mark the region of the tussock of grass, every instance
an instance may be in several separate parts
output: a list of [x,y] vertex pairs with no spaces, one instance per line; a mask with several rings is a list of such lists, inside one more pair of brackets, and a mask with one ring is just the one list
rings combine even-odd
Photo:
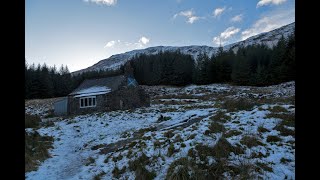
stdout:
[[232,137],[232,136],[236,136],[241,134],[243,133],[237,130],[230,130],[228,131],[223,135],[227,138]]
[[200,109],[208,109],[214,107],[211,105],[206,105],[197,104],[189,106],[184,106],[183,109],[185,110]]
[[55,117],[54,110],[52,109],[47,112],[47,115],[44,116],[44,118],[50,118]]
[[92,147],[91,146],[91,150],[96,150],[101,148],[105,146],[104,144],[98,144],[100,145],[96,145]]
[[179,151],[176,149],[175,150],[174,144],[172,144],[168,147],[168,151],[167,155],[170,157],[175,153]]
[[239,164],[233,165],[228,168],[232,169],[230,171],[231,176],[232,174],[233,179],[258,179],[256,178],[257,174],[255,172],[256,167],[255,166],[255,165],[246,160],[241,160]]
[[188,156],[194,159],[196,158],[196,151],[192,148],[191,147],[188,151]]
[[186,158],[181,158],[170,164],[165,180],[180,180],[199,179],[203,178],[203,176],[200,170],[194,162],[195,161],[191,161]]
[[[232,151],[235,154],[243,154],[244,152],[244,150],[240,147],[236,146],[232,146],[224,137],[221,137],[214,147],[210,147],[205,145],[198,144],[195,148],[197,151],[197,156],[201,159],[199,160],[206,161],[207,156],[212,156],[219,159],[222,158],[227,158]],[[191,155],[188,156],[194,156],[194,153],[191,151],[187,153]]]
[[257,152],[252,152],[250,157],[253,158],[259,158],[259,159],[268,157],[269,155],[267,152],[266,155],[264,155],[260,152],[256,153]]
[[280,160],[280,162],[284,164],[288,162],[291,162],[293,160],[287,159],[282,157]]
[[249,148],[260,145],[264,145],[257,137],[253,136],[244,136],[240,141],[241,144],[245,145]]
[[214,116],[210,117],[210,119],[216,121],[224,123],[230,120],[232,118],[229,116],[225,114],[227,113],[220,111],[218,111]]
[[158,140],[154,141],[154,148],[160,148],[162,143]]
[[156,175],[156,173],[155,172],[151,172],[146,169],[145,166],[150,164],[151,163],[150,158],[143,153],[142,154],[139,158],[138,158],[132,161],[129,161],[129,170],[131,171],[135,171],[135,172],[136,179],[153,179]]
[[144,166],[149,164],[150,162],[148,155],[147,157],[143,152],[142,155],[138,158],[132,161],[129,161],[129,170],[134,171],[140,166]]
[[183,93],[185,94],[181,94],[173,95],[175,94],[169,95],[163,95],[154,97],[154,99],[197,99],[197,97],[189,94]]
[[179,133],[178,135],[176,135],[175,139],[173,141],[174,143],[178,142],[182,142],[183,140],[180,135]]
[[93,179],[96,180],[100,180],[102,176],[104,176],[106,174],[103,170],[102,172],[96,175],[95,175]]
[[137,133],[143,136],[146,132],[150,132],[151,130],[151,132],[156,130],[156,127],[149,127],[147,128],[139,129]]
[[191,134],[188,138],[188,140],[193,139],[195,138],[197,134]]
[[128,146],[130,147],[128,148],[132,148],[138,143],[136,141],[132,141]]
[[216,122],[212,122],[208,128],[209,128],[210,133],[214,133],[225,132],[226,131],[225,127],[221,124]]
[[252,110],[255,105],[257,104],[250,100],[249,100],[246,98],[239,98],[237,99],[228,99],[222,104],[222,108],[227,109],[227,111],[231,112],[233,111],[248,110]]
[[120,170],[116,165],[112,172],[113,176],[118,179],[119,178],[121,177],[121,174],[125,173],[126,169],[126,166],[125,166]]
[[119,161],[124,158],[123,157],[120,153],[117,157],[115,156],[113,156],[112,160],[115,162]]
[[51,127],[55,125],[53,121],[46,121],[41,123],[42,126],[48,128],[46,127]]
[[50,157],[50,155],[48,151],[48,149],[52,148],[53,138],[49,136],[40,136],[40,134],[36,132],[30,133],[26,133],[25,131],[25,172],[36,170],[39,164],[39,162],[43,162],[46,159]]
[[282,139],[277,136],[275,136],[271,135],[267,137],[267,142],[277,142],[282,141],[280,140]]
[[39,116],[35,115],[25,114],[25,128],[38,128],[41,121],[41,118]]
[[151,172],[147,170],[144,166],[141,166],[137,168],[135,172],[136,180],[150,180],[154,179],[157,175],[155,171],[151,171]]
[[91,157],[90,156],[87,160],[86,164],[85,165],[85,166],[89,166],[89,165],[94,163],[95,161],[95,159]]
[[259,126],[258,128],[258,132],[262,133],[269,132],[270,132],[270,131],[262,126]]
[[280,131],[280,135],[285,136],[291,136],[295,137],[295,131],[287,128],[285,127],[283,127],[285,126],[281,123],[277,125],[274,129],[278,131]]
[[271,113],[273,112],[270,113],[265,116],[268,118],[276,118],[284,120],[281,123],[284,125],[292,127],[295,127],[295,114],[293,113]]
[[127,132],[123,132],[120,137],[123,138],[127,138],[131,136],[130,132],[126,131]]
[[258,166],[265,171],[272,172],[273,172],[273,169],[266,164],[264,163],[258,162],[256,163],[257,165]]
[[227,158],[232,151],[235,154],[243,154],[244,152],[244,151],[241,147],[233,146],[223,137],[221,137],[217,143],[213,148],[212,151],[212,155],[217,158]]
[[199,144],[195,146],[196,151],[197,149],[197,154],[200,160],[202,161],[206,161],[208,156],[213,156],[212,148],[206,145]]
[[141,137],[143,138],[141,139],[146,141],[147,140],[151,140],[152,139],[151,136],[143,136],[145,137]]
[[171,138],[175,135],[174,134],[172,130],[168,130],[170,131],[166,131],[164,134],[164,136],[170,139]]
[[270,112],[275,113],[279,113],[284,112],[285,113],[289,111],[285,108],[280,106],[275,106],[273,107],[268,109]]
[[169,116],[162,116],[162,115],[158,118],[157,122],[161,122],[166,121],[171,119],[171,117]]

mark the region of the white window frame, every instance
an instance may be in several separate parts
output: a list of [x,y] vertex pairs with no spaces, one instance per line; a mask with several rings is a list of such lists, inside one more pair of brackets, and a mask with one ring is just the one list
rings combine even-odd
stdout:
[[[85,96],[87,97],[83,97],[79,98],[79,107],[82,108],[96,107],[97,101],[96,100],[96,96]],[[87,99],[88,104],[86,107],[84,101],[86,100],[84,99]],[[91,99],[91,105],[89,105],[89,99]],[[81,100],[83,100],[83,106],[81,106]],[[94,100],[95,103],[93,105],[93,98]]]

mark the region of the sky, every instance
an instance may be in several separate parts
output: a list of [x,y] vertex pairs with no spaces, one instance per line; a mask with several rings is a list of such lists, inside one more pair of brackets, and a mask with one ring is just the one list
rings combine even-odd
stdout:
[[45,63],[50,66],[55,65],[59,68],[62,64],[68,66],[70,72],[86,68],[113,55],[136,49],[141,49],[154,46],[177,46],[204,45],[216,47],[220,45],[225,45],[243,40],[254,35],[272,30],[295,21],[295,0],[289,0],[66,0],[25,0],[25,56],[28,64],[41,64]]

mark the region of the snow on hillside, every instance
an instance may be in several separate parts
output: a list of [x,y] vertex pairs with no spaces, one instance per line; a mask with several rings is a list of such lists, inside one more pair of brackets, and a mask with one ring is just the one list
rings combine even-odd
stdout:
[[[102,179],[134,179],[139,173],[154,172],[155,179],[165,179],[171,164],[181,158],[185,157],[191,161],[207,168],[204,172],[215,167],[220,162],[217,154],[213,155],[209,152],[215,152],[214,148],[220,146],[221,140],[225,138],[236,151],[225,148],[223,152],[228,152],[226,161],[227,165],[221,176],[228,179],[243,177],[238,174],[232,174],[237,170],[246,167],[251,177],[266,179],[295,179],[295,152],[294,119],[295,107],[294,103],[295,87],[294,81],[278,85],[266,87],[234,86],[226,84],[215,84],[198,86],[194,85],[183,87],[161,86],[142,86],[151,96],[151,106],[134,110],[103,112],[71,117],[52,119],[54,123],[51,127],[43,127],[37,130],[40,134],[54,137],[54,143],[50,153],[52,157],[44,161],[36,171],[26,173],[26,179],[90,179],[98,177]],[[133,170],[136,165],[132,163],[145,155],[148,160],[141,161],[144,171]],[[175,167],[177,173],[183,165]],[[37,108],[33,108],[33,112],[37,112]],[[208,153],[206,148],[211,149]],[[31,128],[26,131],[33,131]]]
[[[135,50],[120,54],[113,55],[106,59],[100,61],[92,66],[88,67],[88,68],[73,72],[72,74],[76,74],[88,71],[108,70],[115,69],[119,69],[121,65],[125,64],[129,60],[136,55],[141,54],[148,54],[146,55],[154,54],[158,54],[159,52],[180,50],[181,53],[191,55],[196,61],[199,53],[205,53],[210,57],[218,51],[218,47],[202,46],[197,46],[183,46],[179,47],[175,46],[161,46],[151,47],[144,49]],[[224,46],[223,49],[228,50],[231,48],[235,53],[239,47],[245,47],[249,45],[260,44],[265,44],[269,47],[276,45],[281,36],[287,37],[293,33],[295,26],[295,22],[271,31],[259,34],[251,37],[243,41],[238,42]]]
[[53,104],[58,101],[62,99],[62,97],[58,97],[58,98],[42,99],[38,99],[26,100],[25,103],[25,113],[33,115],[38,115],[41,117],[43,117],[49,114],[51,110],[52,112],[53,110]]

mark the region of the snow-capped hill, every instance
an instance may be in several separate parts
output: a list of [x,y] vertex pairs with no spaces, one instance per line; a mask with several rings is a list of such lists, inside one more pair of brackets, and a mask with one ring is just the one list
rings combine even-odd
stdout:
[[93,71],[106,70],[116,69],[120,68],[120,66],[124,64],[129,60],[136,55],[143,54],[149,55],[153,54],[157,54],[161,52],[168,51],[175,52],[173,51],[180,50],[181,53],[186,54],[190,54],[194,59],[198,59],[197,58],[200,53],[205,53],[209,55],[209,58],[213,54],[217,52],[218,48],[217,47],[203,46],[185,46],[181,47],[173,46],[154,46],[156,47],[151,47],[144,49],[135,50],[120,54],[113,55],[110,57],[106,59],[100,61],[92,66],[88,67],[88,68],[73,72],[72,74],[76,74],[89,71]]
[[276,45],[281,37],[287,38],[289,36],[294,32],[295,26],[295,22],[292,23],[287,25],[286,25],[274,30],[256,35],[248,38],[242,41],[234,43],[224,46],[224,50],[229,50],[230,48],[234,51],[237,51],[239,47],[245,47],[251,45],[263,44],[269,46],[267,47],[271,48]]
[[[148,54],[146,55],[154,54],[158,54],[159,52],[180,50],[181,53],[191,55],[196,61],[198,56],[198,55],[202,53],[206,53],[210,57],[218,51],[218,47],[191,45],[193,46],[180,46],[182,47],[174,46],[158,46],[135,50],[130,51],[120,54],[113,55],[106,59],[102,60],[95,64],[85,69],[79,70],[71,73],[75,75],[83,72],[105,70],[118,69],[122,65],[126,63],[129,60],[136,55],[143,54]],[[230,48],[235,52],[241,47],[245,47],[249,45],[260,44],[264,44],[268,46],[268,47],[272,47],[277,44],[281,36],[287,37],[293,33],[295,26],[295,22],[284,26],[274,30],[256,35],[242,41],[227,45],[222,48],[225,50],[229,50]]]

